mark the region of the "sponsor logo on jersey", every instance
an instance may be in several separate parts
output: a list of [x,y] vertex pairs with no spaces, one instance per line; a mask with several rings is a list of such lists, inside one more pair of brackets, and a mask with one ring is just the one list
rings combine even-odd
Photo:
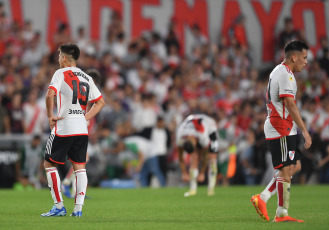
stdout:
[[295,151],[289,151],[289,156],[290,160],[293,160],[295,155]]
[[85,110],[75,110],[69,109],[69,114],[85,114]]

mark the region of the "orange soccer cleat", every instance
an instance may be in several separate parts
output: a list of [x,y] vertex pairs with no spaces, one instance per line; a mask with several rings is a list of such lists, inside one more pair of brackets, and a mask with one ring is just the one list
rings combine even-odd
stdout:
[[302,220],[296,219],[289,216],[281,217],[276,216],[274,220],[272,221],[275,222],[305,222]]
[[260,194],[258,194],[253,196],[252,196],[251,200],[250,200],[255,208],[257,212],[260,216],[262,218],[265,220],[269,221],[269,217],[267,212],[266,203],[260,198]]

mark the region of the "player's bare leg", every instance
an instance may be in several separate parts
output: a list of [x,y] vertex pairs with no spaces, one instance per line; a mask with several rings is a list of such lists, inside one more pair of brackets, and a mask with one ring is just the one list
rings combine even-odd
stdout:
[[216,185],[217,179],[217,154],[209,153],[208,158],[209,158],[208,173],[208,190],[207,192],[208,196],[211,196],[215,194],[215,192],[214,190]]
[[198,165],[198,154],[197,152],[193,152],[192,154],[191,152],[190,163],[190,170],[189,168],[190,176],[190,190],[184,194],[185,197],[192,196],[196,195],[197,191],[197,179],[199,174]]

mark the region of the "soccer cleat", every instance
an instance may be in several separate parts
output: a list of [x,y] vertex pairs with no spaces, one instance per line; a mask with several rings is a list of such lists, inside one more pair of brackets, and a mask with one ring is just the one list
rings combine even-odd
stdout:
[[82,217],[82,211],[78,211],[76,212],[71,212],[73,213],[69,216],[74,217]]
[[253,196],[252,196],[251,200],[250,200],[255,208],[257,212],[260,216],[262,218],[265,220],[269,221],[269,217],[267,212],[266,203],[260,198],[260,194],[258,194]]
[[66,211],[65,207],[63,207],[60,209],[56,208],[55,204],[50,211],[46,213],[41,214],[42,217],[54,217],[65,216],[67,212]]
[[184,192],[184,197],[187,197],[196,195],[196,190],[191,190],[189,191],[185,193]]
[[71,198],[75,198],[71,196],[70,190],[70,186],[68,185],[67,185],[62,184],[61,189],[62,187],[62,192],[66,197]]
[[215,193],[214,189],[209,189],[207,192],[208,197],[209,196],[211,196],[215,195]]
[[281,217],[275,216],[274,220],[272,221],[275,222],[306,222],[303,220],[301,220],[293,218],[289,216]]

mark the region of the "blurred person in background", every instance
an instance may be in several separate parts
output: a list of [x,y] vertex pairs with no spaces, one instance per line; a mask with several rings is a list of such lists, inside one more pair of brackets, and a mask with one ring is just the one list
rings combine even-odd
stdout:
[[31,185],[32,186],[37,189],[41,189],[41,178],[43,175],[42,169],[43,147],[42,143],[41,136],[37,135],[34,135],[32,139],[26,142],[22,151],[21,160],[21,177],[20,181],[23,186],[29,190]]

